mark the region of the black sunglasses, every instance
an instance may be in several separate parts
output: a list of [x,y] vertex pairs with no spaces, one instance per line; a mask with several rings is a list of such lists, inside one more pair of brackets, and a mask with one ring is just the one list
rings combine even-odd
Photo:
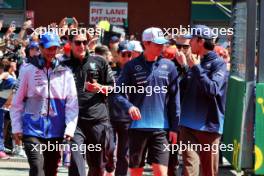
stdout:
[[185,49],[189,49],[190,46],[188,45],[176,45],[178,49],[182,49],[181,48]]
[[131,52],[123,52],[121,56],[124,57],[131,57],[132,56]]
[[74,42],[76,46],[80,46],[81,44],[86,45],[88,44],[88,41],[87,40],[81,41],[76,41],[78,40],[74,41]]

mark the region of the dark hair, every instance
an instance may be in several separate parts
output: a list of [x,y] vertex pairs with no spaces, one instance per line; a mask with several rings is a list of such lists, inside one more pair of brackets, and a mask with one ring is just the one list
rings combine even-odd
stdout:
[[0,69],[4,69],[4,65],[2,61],[0,63]]
[[95,54],[102,55],[108,55],[106,54],[110,51],[109,48],[105,45],[99,45],[101,46],[96,46],[95,49]]
[[5,72],[7,72],[9,70],[11,66],[11,62],[6,59],[3,59],[1,63],[1,65]]
[[205,49],[210,50],[210,51],[214,50],[215,44],[213,40],[214,39],[204,39],[200,37],[199,36],[197,40],[198,42],[203,39],[204,41],[204,45],[203,45]]

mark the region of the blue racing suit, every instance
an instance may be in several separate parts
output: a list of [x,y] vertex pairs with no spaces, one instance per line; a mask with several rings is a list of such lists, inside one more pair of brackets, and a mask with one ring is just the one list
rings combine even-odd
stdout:
[[14,96],[10,113],[12,124],[12,132],[15,133],[23,132],[23,135],[48,139],[49,138],[61,138],[65,135],[73,136],[77,124],[78,112],[78,106],[77,93],[73,75],[70,69],[61,65],[56,61],[53,68],[40,68],[39,65],[34,65],[30,63],[26,64],[21,68],[19,78],[19,86]]

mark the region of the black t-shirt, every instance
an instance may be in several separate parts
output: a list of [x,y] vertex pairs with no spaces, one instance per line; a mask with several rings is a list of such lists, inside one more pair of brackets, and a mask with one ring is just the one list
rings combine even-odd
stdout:
[[112,74],[112,70],[106,60],[100,56],[86,56],[82,62],[74,57],[71,57],[70,60],[63,61],[64,64],[71,68],[74,74],[77,89],[79,106],[79,118],[82,120],[87,120],[95,122],[98,121],[105,120],[109,118],[108,111],[106,105],[106,96],[101,93],[94,93],[88,92],[85,88],[85,82],[96,80],[99,84],[104,85],[114,85],[114,78]]

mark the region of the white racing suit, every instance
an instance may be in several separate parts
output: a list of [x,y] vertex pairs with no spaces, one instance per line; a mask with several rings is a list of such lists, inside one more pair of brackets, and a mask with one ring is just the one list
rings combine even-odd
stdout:
[[77,124],[78,114],[78,104],[76,88],[72,72],[68,67],[57,64],[54,69],[50,68],[49,69],[37,67],[31,64],[25,64],[20,71],[18,88],[13,99],[12,106],[10,112],[12,123],[12,133],[22,133],[27,136],[31,136],[48,139],[49,138],[61,138],[65,135],[73,136]]

